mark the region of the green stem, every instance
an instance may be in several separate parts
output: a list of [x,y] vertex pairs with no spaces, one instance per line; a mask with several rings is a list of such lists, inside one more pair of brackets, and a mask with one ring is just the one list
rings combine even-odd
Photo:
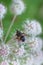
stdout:
[[[3,26],[2,19],[0,21],[0,27],[3,31]],[[1,42],[3,42],[3,36],[1,39]]]
[[5,42],[6,42],[8,36],[13,25],[16,18],[16,15],[14,16],[9,28],[5,37],[4,43]]

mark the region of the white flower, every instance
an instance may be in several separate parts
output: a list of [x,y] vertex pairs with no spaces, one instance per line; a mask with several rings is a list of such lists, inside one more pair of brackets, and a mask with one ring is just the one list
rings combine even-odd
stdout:
[[33,64],[36,65],[41,65],[43,62],[43,54],[41,50],[39,53],[38,51],[38,56],[34,58],[34,60]]
[[9,55],[10,52],[8,51],[10,51],[9,46],[4,44],[5,45],[1,45],[0,48],[0,56],[4,57],[3,58]]
[[0,4],[0,19],[2,19],[3,18],[5,13],[6,13],[6,9],[4,5]]
[[34,61],[33,57],[31,56],[32,57],[28,57],[26,61],[26,65],[32,65]]
[[3,36],[3,31],[0,27],[0,40]]
[[5,60],[6,61],[2,61],[0,65],[9,65],[9,63]]
[[43,57],[42,59],[43,55],[42,50],[41,51],[42,47],[43,44],[42,39],[37,36],[38,35],[42,33],[41,25],[39,24],[40,23],[35,20],[33,20],[31,21],[27,20],[24,24],[23,26],[24,28],[25,33],[29,35],[31,35],[25,39],[28,39],[27,42],[29,44],[31,51],[30,50],[31,53],[29,54],[33,56],[33,63],[31,60],[26,62],[28,63],[25,65],[41,65],[43,62]]
[[24,13],[25,7],[24,3],[20,0],[14,0],[11,7],[13,13],[17,15],[21,15],[22,13],[23,11]]
[[20,65],[20,63],[18,59],[17,61],[13,61],[12,64],[15,65]]
[[20,47],[17,53],[19,57],[20,56],[21,57],[25,52],[24,46],[21,46],[21,49]]
[[34,36],[39,35],[42,31],[41,25],[39,24],[40,23],[35,20],[29,21],[31,20],[26,20],[23,26],[26,33],[31,35],[32,34]]
[[41,65],[43,62],[43,57],[42,59],[43,55],[42,51],[40,51],[39,53],[38,51],[38,56],[34,57],[32,56],[27,58],[26,63],[26,65]]
[[17,62],[15,61],[11,64],[16,65],[17,65]]
[[31,37],[28,39],[29,45],[32,49],[33,50],[40,51],[42,48],[42,38],[41,40],[38,36],[37,38],[32,37],[31,39]]

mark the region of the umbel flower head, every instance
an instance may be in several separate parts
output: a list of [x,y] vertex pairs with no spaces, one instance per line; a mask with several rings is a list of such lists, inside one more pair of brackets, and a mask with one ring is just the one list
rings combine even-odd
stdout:
[[26,33],[31,35],[31,34],[35,36],[41,34],[42,30],[40,23],[38,21],[34,20],[31,21],[27,19],[24,24],[23,27],[26,27],[24,29]]
[[25,10],[25,6],[22,0],[13,0],[13,2],[11,8],[13,13],[17,15],[21,15],[24,11]]
[[[42,60],[43,53],[41,49],[42,49],[42,43],[43,45],[42,41],[43,40],[36,35],[38,35],[42,33],[42,31],[40,23],[35,20],[30,21],[28,20],[26,21],[25,21],[23,26],[25,33],[26,33],[30,35],[28,39],[28,42],[26,43],[28,43],[31,50],[30,57],[31,55],[34,56],[29,60],[26,60],[26,65],[41,65],[43,62],[43,58]],[[33,58],[32,62],[31,60]],[[36,36],[37,36],[37,37],[36,38]]]
[[3,18],[5,13],[6,13],[6,9],[4,5],[0,4],[0,19],[2,19]]
[[[42,31],[40,23],[35,20],[32,20],[32,21],[26,20],[23,25],[23,28],[24,28],[24,33],[26,33],[26,34],[31,35],[27,37],[27,36],[25,36],[26,37],[26,42],[24,42],[22,43],[22,42],[20,42],[18,43],[18,40],[16,39],[14,40],[15,37],[13,36],[13,38],[8,43],[6,43],[6,45],[5,44],[3,45],[2,46],[0,45],[0,55],[2,57],[2,59],[5,59],[4,61],[2,61],[2,63],[0,65],[4,65],[4,64],[7,65],[8,64],[9,65],[9,61],[12,65],[40,65],[43,62],[42,56],[43,57],[42,50],[41,50],[42,49],[42,39],[38,37],[37,35],[41,34]],[[5,61],[5,60],[8,60],[8,62]],[[7,46],[7,45],[9,45]],[[17,59],[19,59],[17,60]],[[37,36],[37,37],[36,37]],[[19,61],[18,61],[19,60]],[[37,63],[36,63],[37,62]]]
[[[17,39],[14,40],[15,37],[13,35],[13,37],[9,42],[5,44],[5,40],[4,42],[3,40],[4,44],[0,45],[0,56],[3,60],[0,64],[1,65],[10,65],[9,63],[10,61],[11,65],[39,65],[43,62],[42,56],[43,58],[42,49],[41,51],[42,47],[42,39],[38,37],[37,35],[42,34],[40,33],[42,32],[41,25],[39,24],[40,23],[35,20],[30,20],[32,21],[26,20],[23,25],[24,31],[24,33],[29,34],[27,35],[31,35],[27,37],[28,36],[25,36],[26,38],[26,42],[21,43],[23,42],[20,41],[19,43]],[[24,3],[23,4],[22,0],[13,0],[12,9],[12,10],[14,14],[19,15],[25,10]],[[0,6],[0,18],[1,20],[6,12],[6,9],[1,3]],[[2,37],[3,32],[1,28],[0,31],[0,37]],[[14,20],[13,21],[14,23]],[[11,24],[11,26],[12,26],[12,25]],[[10,26],[10,28],[11,28],[11,27]],[[36,37],[37,36],[37,39]]]
[[3,59],[7,57],[9,54],[9,46],[4,44],[2,45],[0,45],[0,55]]

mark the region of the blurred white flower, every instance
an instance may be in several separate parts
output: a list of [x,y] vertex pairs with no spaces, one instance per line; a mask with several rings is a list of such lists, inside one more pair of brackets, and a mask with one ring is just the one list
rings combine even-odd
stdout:
[[28,57],[26,61],[26,65],[32,65],[34,61],[33,57],[31,56],[32,57]]
[[42,39],[38,38],[40,37],[35,38],[37,37],[33,38],[35,37],[31,37],[27,40],[29,41],[29,45],[32,49],[33,50],[40,51],[42,48]]
[[[19,60],[17,60],[18,58],[20,59],[23,60],[24,63],[24,58],[23,59],[21,59],[23,56],[26,56],[27,57],[28,56],[28,58],[26,58],[27,60],[26,60],[26,64],[25,65],[40,65],[41,63],[43,63],[43,58],[42,57],[43,57],[43,54],[41,49],[42,49],[42,39],[41,39],[38,37],[36,38],[36,36],[42,33],[42,29],[41,29],[41,26],[38,21],[35,20],[32,20],[30,21],[30,20],[26,20],[25,23],[23,24],[24,31],[25,33],[30,35],[30,37],[26,37],[26,39],[27,41],[25,41],[25,43],[22,45],[22,42],[20,42],[21,44],[20,45],[21,45],[21,47],[19,47],[19,44],[15,44],[18,43],[18,41],[16,41],[14,39],[12,40],[10,42],[8,42],[8,44],[6,45],[5,43],[4,45],[0,45],[0,55],[3,59],[6,59],[5,61],[2,61],[2,63],[0,65],[9,65],[9,63],[8,62],[11,62],[12,63],[12,65],[21,65]],[[11,6],[11,9],[13,14],[20,15],[24,12],[25,9],[25,5],[22,0],[13,0],[13,2]],[[6,8],[4,7],[4,5],[0,4],[0,19],[2,19],[4,17],[4,15],[6,13]],[[0,38],[2,38],[3,37],[3,30],[0,28]],[[29,46],[29,48],[31,48],[31,50],[29,49],[29,51],[30,53],[28,53],[27,47]],[[28,43],[28,44],[26,48],[23,47],[26,46],[25,43]],[[15,59],[16,58],[16,61],[14,61]],[[29,54],[31,57],[29,57]],[[13,43],[12,41],[14,41]],[[3,41],[2,43],[4,43]],[[25,53],[27,54],[25,55]],[[16,57],[14,57],[15,55]],[[8,60],[7,62],[6,60]],[[10,61],[10,60],[12,60]],[[23,46],[24,45],[24,46]],[[26,50],[25,49],[26,49]],[[26,50],[27,50],[27,51]],[[26,55],[27,55],[27,56]],[[7,57],[7,58],[6,58]],[[13,57],[14,57],[14,58]],[[13,58],[13,59],[12,59]],[[12,62],[11,62],[12,61]],[[24,64],[23,65],[24,65]]]
[[3,36],[3,31],[0,27],[0,40]]
[[5,45],[1,45],[0,48],[0,56],[3,56],[1,57],[6,58],[6,56],[8,56],[10,52],[8,51],[10,51],[9,46],[4,44]]
[[29,21],[31,20],[26,20],[23,26],[24,28],[25,33],[32,35],[31,34],[34,36],[38,35],[42,33],[42,29],[40,23],[35,20]]
[[20,47],[17,53],[19,57],[20,55],[20,57],[24,55],[23,54],[27,51],[25,51],[24,46],[21,46],[21,49]]
[[20,65],[20,63],[18,59],[16,60],[18,61],[13,61],[12,64],[15,65]]
[[25,8],[25,7],[24,3],[20,0],[13,0],[13,2],[11,8],[12,13],[17,14],[15,15],[20,15],[24,12]]
[[41,51],[43,43],[41,38],[40,38],[36,35],[40,35],[42,33],[42,29],[40,24],[38,24],[40,23],[35,20],[29,21],[31,20],[28,20],[26,21],[25,22],[23,25],[24,30],[26,34],[30,35],[29,38],[27,36],[26,40],[27,38],[27,43],[28,43],[31,50],[30,52],[32,52],[29,54],[33,56],[33,63],[31,60],[26,62],[28,63],[25,65],[41,65],[43,62],[43,57],[42,59],[43,55],[42,50]]
[[41,50],[39,53],[38,51],[38,56],[34,58],[34,60],[33,65],[41,65],[43,62],[43,54]]
[[5,60],[6,61],[2,61],[0,65],[9,65],[9,63]]
[[0,19],[2,19],[3,18],[5,13],[6,13],[6,9],[4,5],[0,4]]
[[42,59],[43,55],[42,51],[40,51],[39,53],[38,51],[38,56],[34,57],[32,56],[27,58],[26,63],[26,65],[41,65],[43,62],[43,57]]
[[17,62],[15,61],[11,64],[16,65],[17,65]]

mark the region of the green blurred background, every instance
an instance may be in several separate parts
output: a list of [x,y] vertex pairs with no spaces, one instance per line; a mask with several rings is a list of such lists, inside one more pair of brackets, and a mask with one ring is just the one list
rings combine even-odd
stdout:
[[[27,19],[32,19],[30,20],[34,19],[39,21],[42,27],[43,30],[43,0],[23,0],[25,4],[26,8],[25,12],[19,16],[17,16],[17,17],[14,24],[8,37],[7,40],[9,40],[12,36],[15,31],[15,30],[19,28],[20,29],[22,29],[22,23]],[[7,14],[6,14],[4,19],[3,20],[4,32],[4,38],[5,36],[7,31],[12,20],[13,16],[10,11],[10,7],[12,0],[0,0],[0,3],[4,4],[7,8]],[[42,34],[41,33],[40,37],[43,38],[43,31]]]

